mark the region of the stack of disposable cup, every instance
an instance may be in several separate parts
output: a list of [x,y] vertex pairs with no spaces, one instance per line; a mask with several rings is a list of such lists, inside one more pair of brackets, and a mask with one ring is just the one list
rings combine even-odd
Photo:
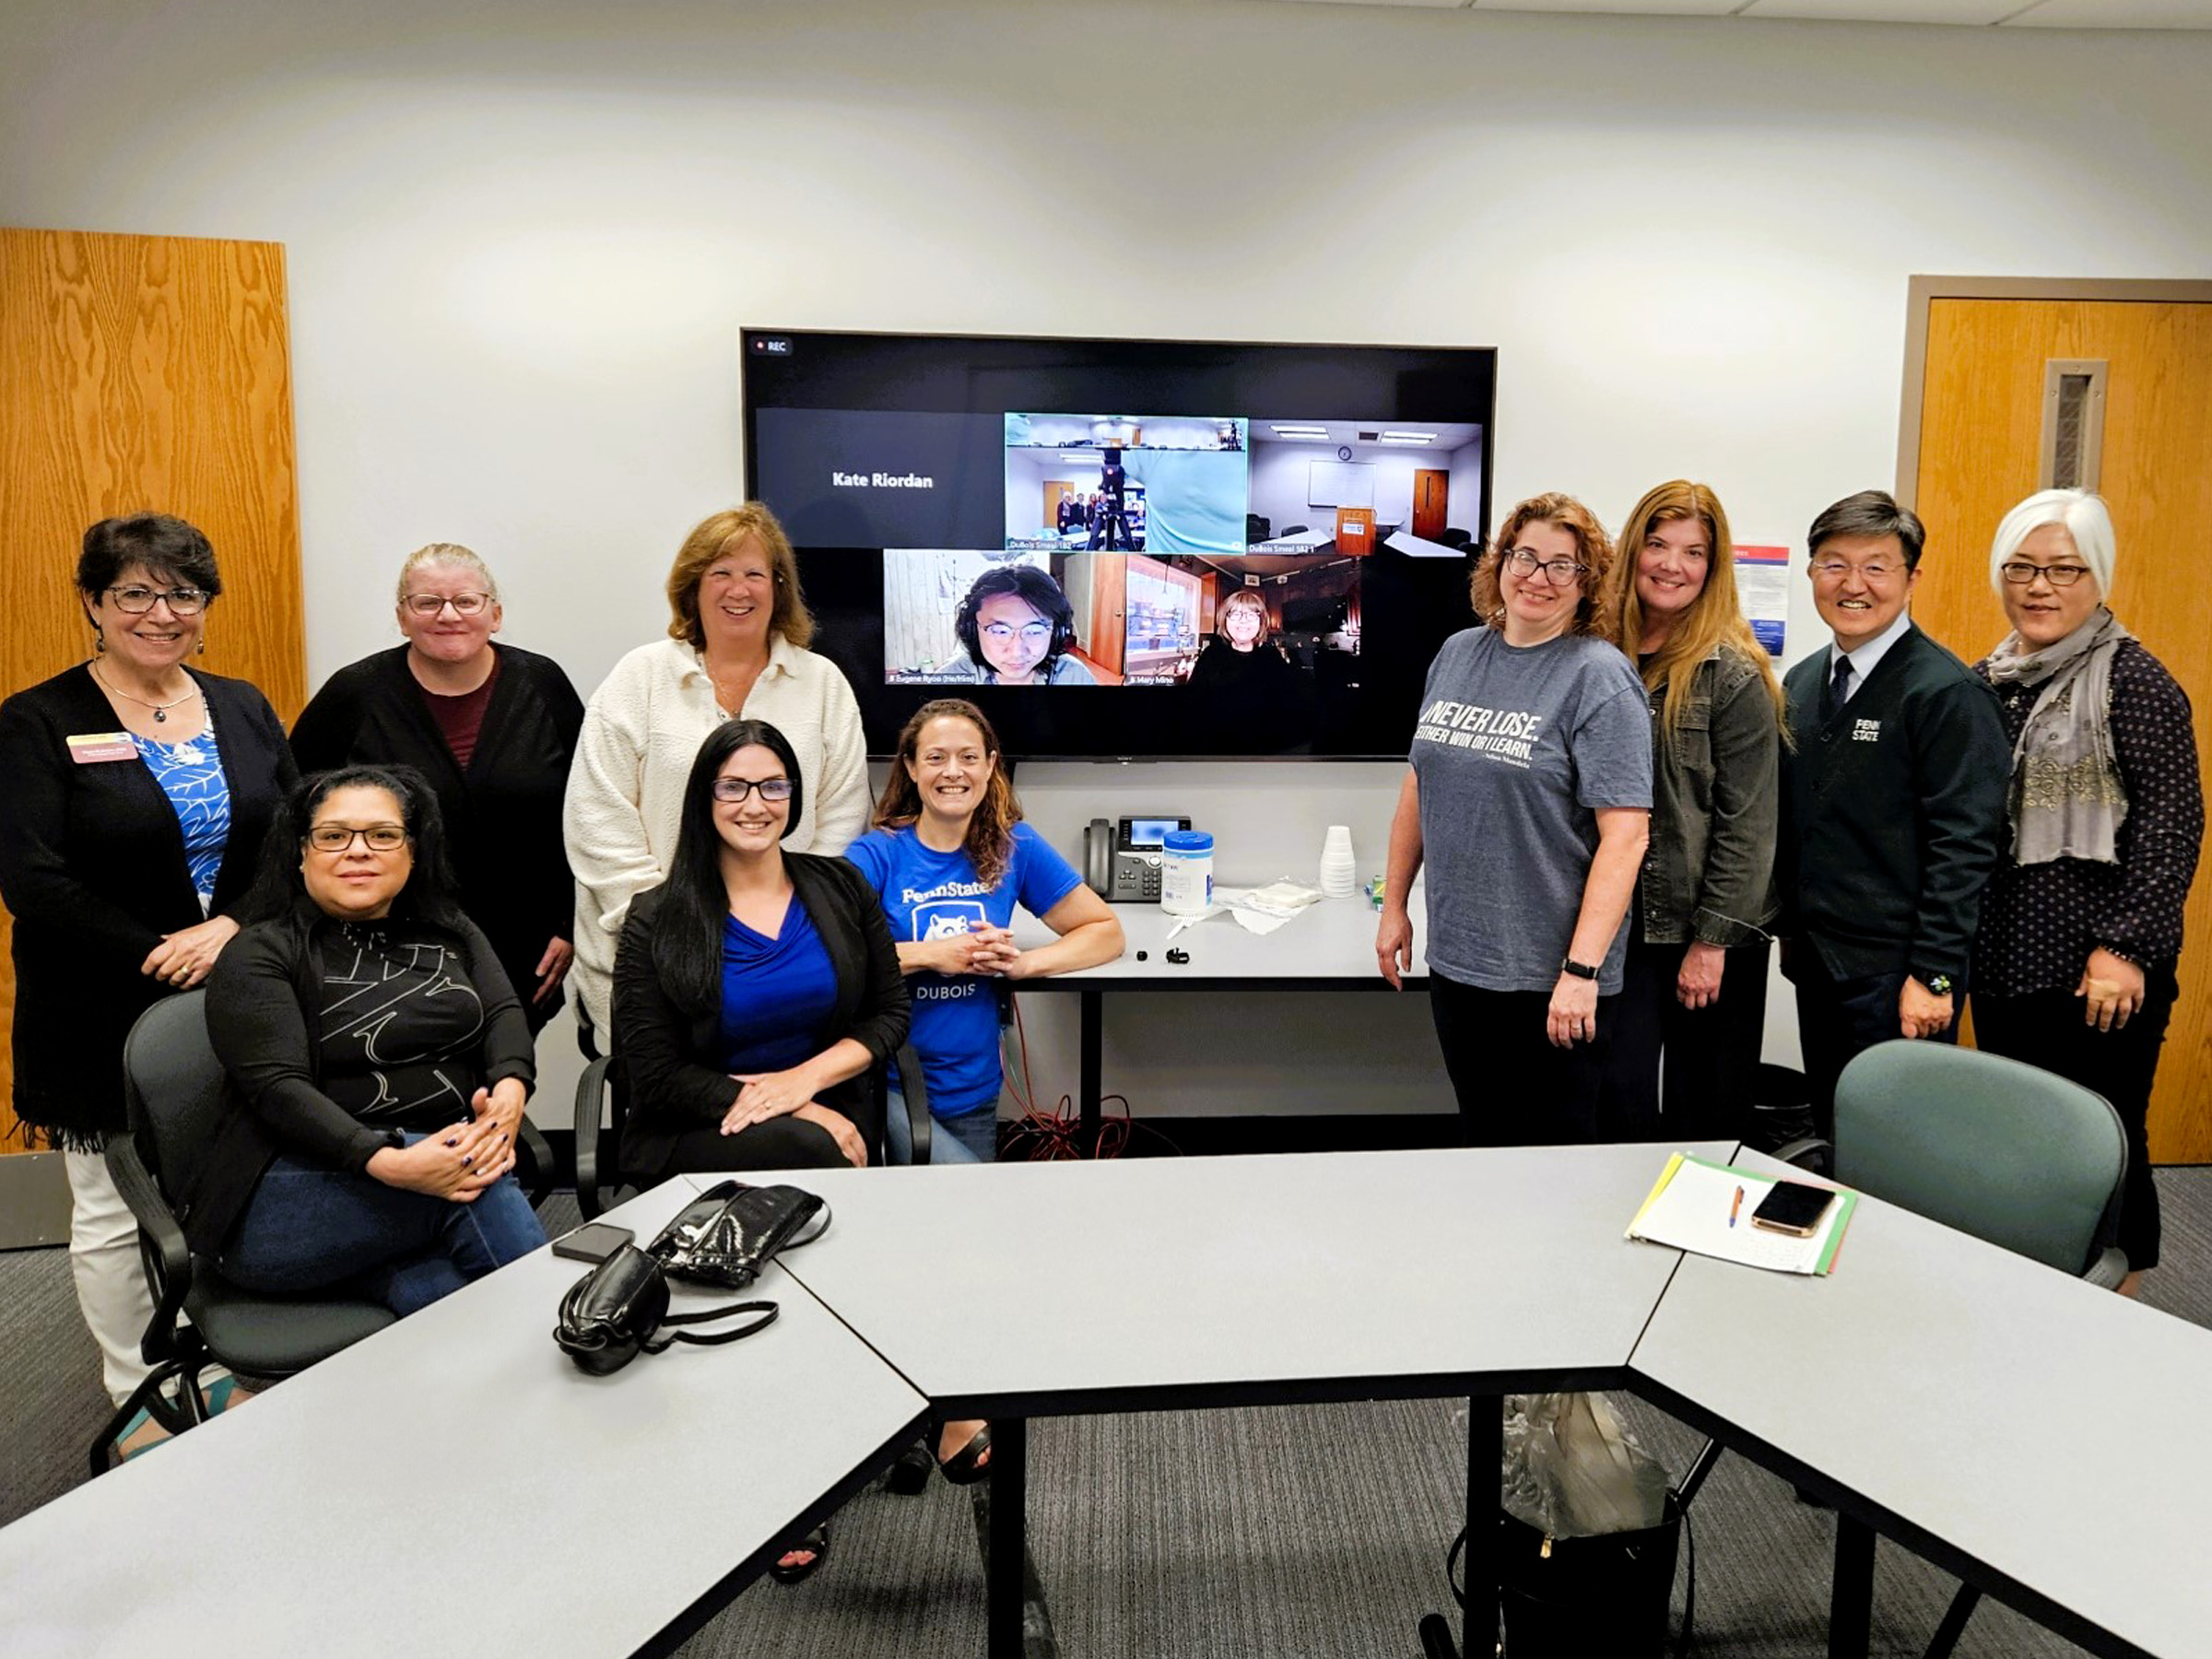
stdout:
[[1319,865],[1319,886],[1324,894],[1335,897],[1351,896],[1356,890],[1356,865],[1349,828],[1344,825],[1332,825],[1326,831]]

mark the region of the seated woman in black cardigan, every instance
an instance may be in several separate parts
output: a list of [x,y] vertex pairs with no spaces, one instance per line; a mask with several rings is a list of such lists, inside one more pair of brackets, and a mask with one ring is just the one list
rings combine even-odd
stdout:
[[841,858],[785,853],[779,844],[802,816],[804,782],[791,744],[768,722],[734,719],[709,734],[690,769],[669,879],[633,901],[618,947],[612,1010],[615,1048],[627,1065],[631,1097],[620,1159],[628,1178],[651,1184],[675,1172],[865,1165],[881,1137],[880,1111],[862,1076],[894,1052],[908,1031],[909,1000],[880,903],[863,875]]
[[296,791],[271,828],[256,884],[241,909],[249,923],[218,959],[207,984],[207,1030],[230,1080],[227,1112],[203,1151],[179,1173],[187,1237],[247,1289],[296,1293],[348,1283],[404,1316],[540,1245],[546,1238],[512,1171],[514,1131],[535,1075],[529,1028],[490,945],[454,903],[435,794],[411,768],[351,767],[314,777]]

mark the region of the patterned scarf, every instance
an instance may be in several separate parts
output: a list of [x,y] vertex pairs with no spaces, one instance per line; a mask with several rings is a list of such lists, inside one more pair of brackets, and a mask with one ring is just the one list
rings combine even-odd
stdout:
[[2040,651],[2024,651],[2018,632],[2007,635],[1987,661],[1994,685],[2041,686],[2015,749],[2009,806],[2015,863],[2024,865],[2074,858],[2116,864],[2116,835],[2129,805],[2115,757],[2110,724],[2111,663],[2119,643],[2133,637],[2101,605],[2092,618],[2067,637]]

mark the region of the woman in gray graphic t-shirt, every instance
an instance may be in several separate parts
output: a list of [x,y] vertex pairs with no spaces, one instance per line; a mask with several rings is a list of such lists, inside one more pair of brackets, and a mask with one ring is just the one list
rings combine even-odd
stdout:
[[1469,1145],[1539,1144],[1602,1139],[1598,1117],[1612,999],[1620,990],[1624,916],[1646,842],[1652,784],[1650,724],[1641,681],[1623,655],[1587,632],[1613,550],[1602,525],[1578,500],[1547,493],[1516,506],[1475,570],[1471,595],[1483,625],[1452,636],[1431,665],[1391,836],[1377,966],[1394,987],[1414,963],[1410,887],[1425,866],[1430,1008]]

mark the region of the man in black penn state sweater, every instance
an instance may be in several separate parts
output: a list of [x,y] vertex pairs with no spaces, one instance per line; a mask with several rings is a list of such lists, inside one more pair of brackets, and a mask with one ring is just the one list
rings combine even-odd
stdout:
[[1802,1041],[1818,1134],[1833,1138],[1833,1086],[1845,1063],[1866,1047],[1897,1037],[1954,1041],[1982,894],[2006,845],[2010,750],[1994,694],[1948,652],[1912,625],[1907,611],[1925,535],[1919,519],[1884,492],[1867,490],[1834,504],[1816,519],[1807,535],[1816,606],[1834,635],[1832,645],[1800,663],[1785,678],[1793,748],[1783,756],[1784,806],[1777,862],[1783,899],[1784,968],[1795,984]]

